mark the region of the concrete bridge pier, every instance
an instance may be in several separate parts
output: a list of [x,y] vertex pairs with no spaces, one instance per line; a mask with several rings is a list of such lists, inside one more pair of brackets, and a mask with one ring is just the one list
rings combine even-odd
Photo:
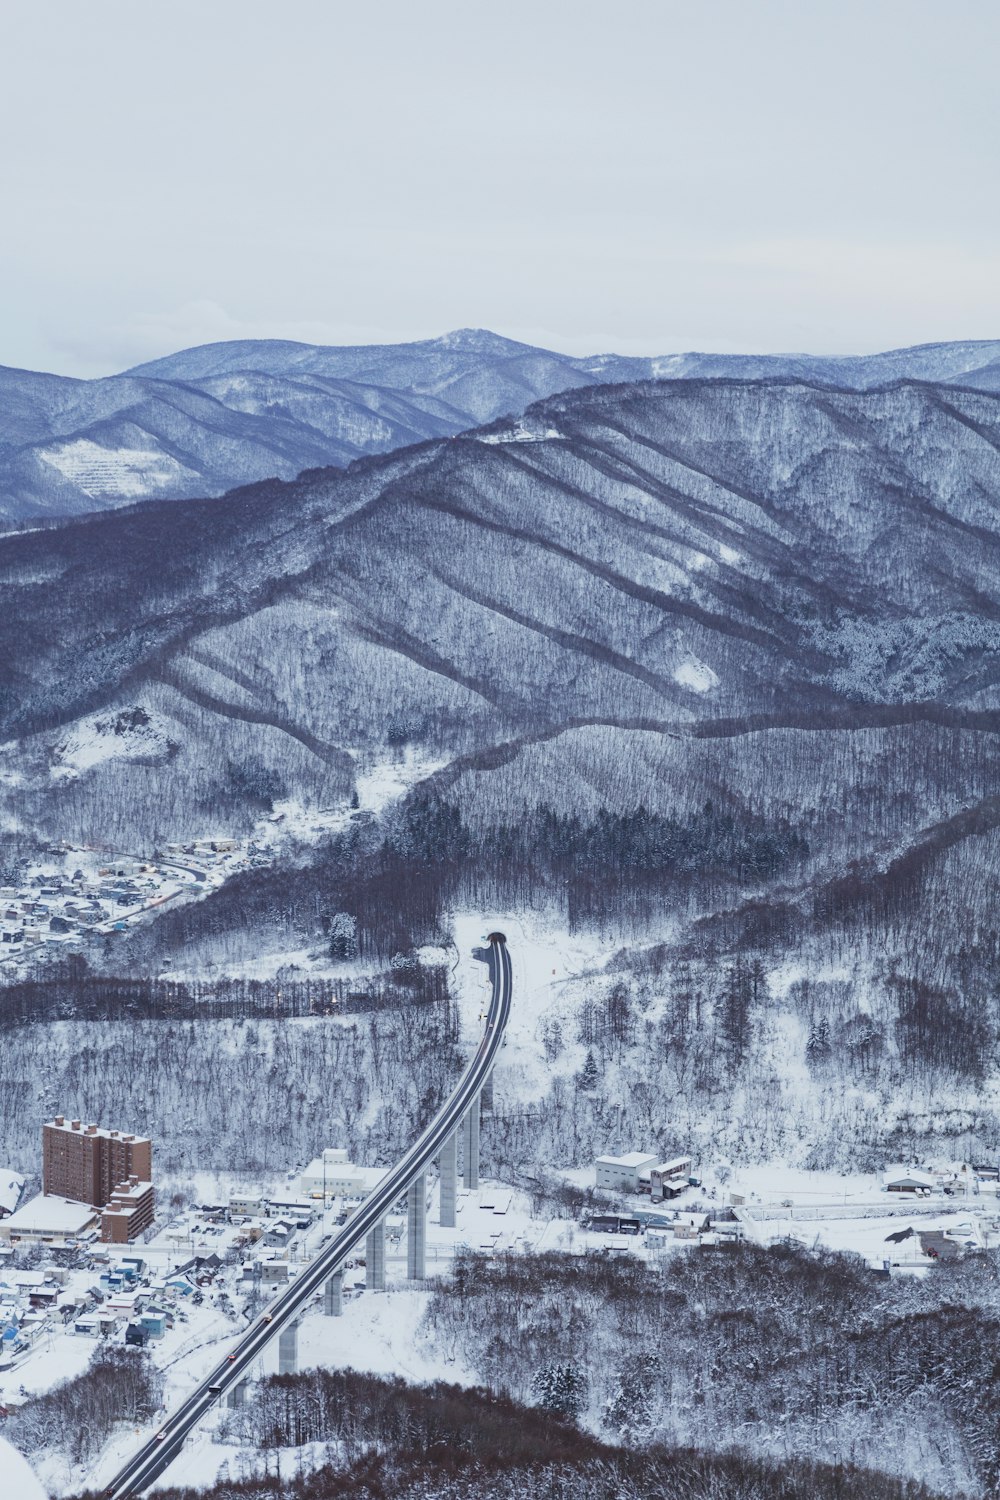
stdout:
[[492,1112],[494,1101],[494,1076],[492,1070],[484,1083],[481,1092],[481,1102],[482,1110],[487,1113]]
[[225,1398],[227,1407],[231,1408],[236,1408],[245,1404],[249,1380],[243,1379],[230,1388]]
[[341,1316],[343,1309],[343,1269],[339,1267],[327,1281],[324,1288],[324,1316]]
[[366,1285],[369,1290],[385,1291],[385,1220],[381,1219],[366,1236]]
[[439,1160],[440,1170],[440,1209],[439,1220],[442,1227],[454,1228],[456,1223],[458,1135],[457,1129],[449,1137],[442,1147]]
[[297,1353],[298,1319],[282,1328],[279,1336],[278,1359],[278,1374],[292,1374],[297,1373]]
[[407,1274],[410,1280],[424,1280],[426,1273],[426,1172],[422,1172],[410,1186],[408,1193]]
[[479,1186],[480,1147],[480,1096],[477,1092],[463,1121],[463,1183],[466,1190],[476,1190]]

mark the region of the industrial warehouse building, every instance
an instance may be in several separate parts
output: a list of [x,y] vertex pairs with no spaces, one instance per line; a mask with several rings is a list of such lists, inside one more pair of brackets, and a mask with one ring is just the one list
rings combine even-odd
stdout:
[[621,1156],[601,1156],[595,1161],[596,1184],[598,1188],[634,1193],[640,1191],[640,1172],[657,1164],[657,1156],[650,1153],[635,1151]]

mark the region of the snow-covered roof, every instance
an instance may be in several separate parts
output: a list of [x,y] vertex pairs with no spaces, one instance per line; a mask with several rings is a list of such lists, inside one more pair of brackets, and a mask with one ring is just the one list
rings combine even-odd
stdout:
[[355,1176],[361,1170],[349,1159],[346,1151],[330,1149],[311,1160],[303,1170],[300,1176],[302,1180],[326,1177],[332,1179]]
[[93,1206],[68,1200],[52,1195],[39,1194],[3,1221],[3,1233],[51,1233],[71,1235],[81,1233],[93,1222],[99,1212]]
[[119,1292],[108,1298],[105,1307],[109,1309],[130,1311],[134,1309],[137,1302],[142,1300],[143,1294],[139,1292]]
[[691,1157],[685,1156],[667,1161],[659,1164],[651,1169],[663,1175],[669,1175],[687,1168],[691,1165]]
[[937,1186],[937,1179],[929,1173],[913,1168],[898,1167],[887,1169],[885,1176],[885,1182],[887,1186],[909,1183],[915,1186],[932,1188]]
[[620,1156],[607,1155],[597,1158],[597,1162],[602,1165],[617,1166],[628,1168],[639,1168],[651,1163],[655,1163],[655,1155],[647,1152],[633,1151]]
[[10,1214],[15,1211],[23,1189],[25,1179],[19,1174],[9,1169],[0,1168],[0,1214]]
[[355,1166],[353,1172],[355,1185],[360,1187],[364,1193],[372,1192],[385,1176],[388,1169],[380,1166],[370,1167]]
[[122,1133],[121,1131],[90,1124],[85,1125],[80,1121],[74,1122],[63,1116],[56,1116],[47,1123],[47,1128],[60,1131],[68,1135],[96,1137],[107,1140],[116,1139],[127,1144],[137,1145],[149,1143],[150,1137],[139,1135]]

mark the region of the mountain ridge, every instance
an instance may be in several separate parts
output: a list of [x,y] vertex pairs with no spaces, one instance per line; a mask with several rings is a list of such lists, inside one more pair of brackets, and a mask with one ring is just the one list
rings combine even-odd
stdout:
[[[352,757],[386,754],[388,726],[430,760],[450,760],[589,722],[693,731],[704,721],[736,723],[740,737],[780,725],[877,723],[884,709],[906,722],[919,702],[973,730],[1000,707],[1000,533],[991,496],[1000,494],[1000,395],[909,381],[862,393],[787,381],[702,380],[587,387],[545,398],[516,418],[284,481],[265,481],[213,498],[143,503],[0,539],[0,571],[11,605],[0,631],[0,734],[28,824],[54,837],[67,802],[120,782],[120,813],[172,799],[177,824],[198,821],[184,778],[250,752],[240,724],[270,725],[253,749],[302,801],[350,783]],[[62,734],[87,715],[129,705],[158,717],[181,759],[158,769],[111,762],[71,786],[50,777]]]
[[578,357],[538,348],[483,330],[468,329],[403,345],[320,346],[290,341],[234,341],[202,345],[93,382],[0,366],[0,517],[15,522],[118,506],[140,499],[213,497],[244,484],[272,477],[288,480],[307,469],[334,466],[476,428],[565,390],[650,379],[804,380],[838,390],[872,389],[895,379],[920,379],[987,390],[1000,389],[1000,342],[987,340],[923,345],[879,355],[826,358],[820,356],[683,354],[646,358],[608,354]]

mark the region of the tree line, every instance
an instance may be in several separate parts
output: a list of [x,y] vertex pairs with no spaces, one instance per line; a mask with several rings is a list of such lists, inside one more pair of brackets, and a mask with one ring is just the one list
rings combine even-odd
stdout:
[[84,957],[76,956],[41,970],[38,975],[6,985],[0,993],[0,1028],[53,1021],[96,1022],[135,1019],[223,1021],[263,1019],[297,1019],[310,1016],[353,1015],[410,1007],[444,1004],[449,999],[445,968],[398,961],[389,971],[352,978],[254,978],[234,977],[177,980],[92,972]]
[[786,1246],[732,1245],[665,1256],[660,1265],[598,1254],[459,1254],[450,1280],[435,1285],[427,1315],[427,1335],[436,1350],[464,1362],[494,1394],[572,1415],[610,1441],[741,1448],[758,1458],[793,1460],[807,1455],[832,1464],[855,1463],[905,1479],[919,1477],[946,1493],[994,1494],[1000,1481],[1000,1413],[993,1347],[1000,1328],[1000,1253],[979,1254],[953,1266],[936,1266],[926,1283],[877,1279],[859,1257]]
[[243,1444],[236,1462],[224,1461],[215,1484],[200,1490],[172,1487],[159,1491],[164,1500],[409,1500],[615,1500],[935,1500],[934,1492],[923,1484],[850,1465],[828,1465],[806,1458],[789,1461],[761,1460],[742,1450],[719,1453],[654,1444],[639,1450],[590,1433],[549,1407],[526,1405],[484,1389],[443,1384],[417,1385],[349,1370],[316,1370],[297,1375],[272,1377],[256,1384],[246,1405],[225,1415],[218,1437]]

